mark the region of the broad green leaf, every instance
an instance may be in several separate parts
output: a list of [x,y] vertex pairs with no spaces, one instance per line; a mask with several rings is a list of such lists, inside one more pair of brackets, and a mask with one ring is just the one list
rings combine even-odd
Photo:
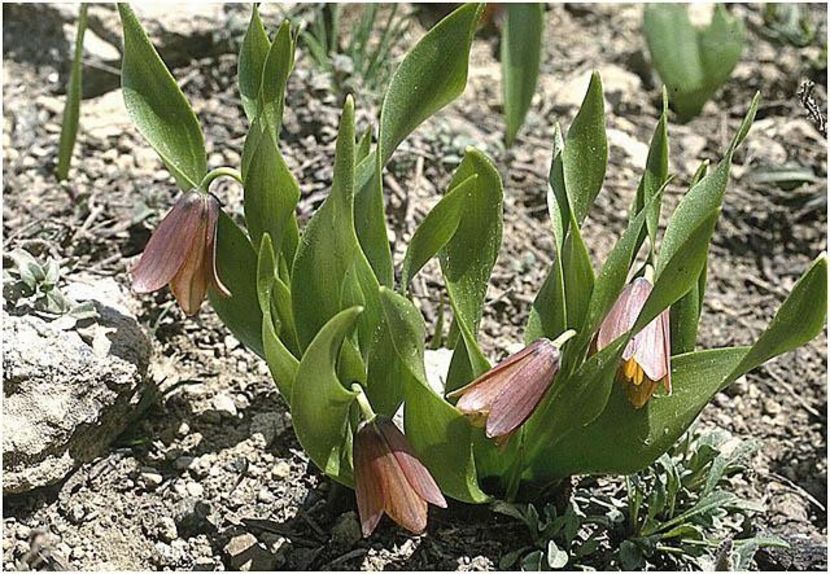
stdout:
[[581,225],[602,186],[607,165],[608,149],[605,128],[604,98],[601,80],[598,73],[594,72],[582,104],[568,131],[565,141],[563,155],[564,182],[574,219]]
[[448,495],[464,502],[475,503],[485,502],[489,499],[480,489],[477,482],[475,463],[473,456],[470,425],[458,411],[430,388],[424,368],[424,351],[425,327],[420,313],[409,300],[391,290],[381,287],[380,291],[385,319],[391,333],[395,352],[405,370],[405,399],[404,424],[407,437],[444,492]]
[[265,126],[271,129],[274,141],[278,141],[282,121],[286,86],[294,63],[294,46],[289,23],[286,19],[281,25],[267,55],[262,71],[262,76],[258,107],[261,114],[266,120]]
[[731,146],[716,168],[694,185],[681,201],[669,221],[662,241],[655,271],[655,283],[654,288],[638,320],[635,331],[646,325],[664,309],[681,298],[697,283],[706,264],[709,243],[717,221],[729,177],[733,152],[748,131],[757,110],[758,100],[756,95]]
[[[637,190],[635,209],[631,214],[632,218],[660,191],[669,179],[668,169],[669,157],[669,143],[667,126],[668,102],[667,92],[664,86],[663,91],[663,109],[651,141],[644,171]],[[656,254],[657,242],[657,233],[662,202],[657,202],[651,206],[646,221],[646,228],[652,254]]]
[[544,5],[540,3],[513,3],[505,5],[505,19],[502,31],[501,46],[501,59],[503,92],[506,126],[506,143],[510,147],[524,121],[536,89],[542,50],[542,38],[544,27]]
[[433,208],[417,228],[409,243],[402,267],[401,282],[401,288],[405,292],[411,280],[426,263],[441,250],[454,235],[460,222],[462,209],[466,202],[471,199],[471,195],[475,190],[474,185],[478,176],[474,174],[451,189]]
[[285,346],[278,336],[272,311],[272,301],[275,284],[280,281],[275,275],[276,262],[270,236],[266,234],[263,238],[259,251],[257,273],[257,290],[262,318],[262,337],[265,359],[271,374],[281,394],[290,402],[291,396],[291,391],[299,362],[289,349]]
[[223,211],[219,219],[216,244],[216,263],[219,276],[222,282],[231,293],[231,297],[225,297],[209,289],[210,302],[222,321],[239,341],[259,356],[264,358],[264,351],[262,339],[262,314],[258,303],[257,280],[257,254],[246,235]]
[[74,53],[66,95],[59,146],[57,172],[57,179],[61,181],[67,178],[77,134],[79,120],[80,102],[82,90],[82,69],[83,41],[87,25],[87,4],[81,4],[79,13],[76,33]]
[[244,208],[247,228],[254,245],[259,245],[264,234],[269,234],[274,245],[282,246],[286,231],[294,214],[300,195],[299,185],[288,168],[267,125],[266,115],[254,120],[246,139],[243,155]]
[[371,153],[372,135],[372,129],[370,125],[358,140],[355,157],[356,164],[360,164]]
[[253,4],[251,18],[240,50],[238,62],[238,84],[243,107],[249,122],[253,122],[259,115],[259,98],[263,69],[270,47],[270,42],[259,15],[257,4]]
[[346,444],[350,409],[356,395],[343,385],[350,385],[351,381],[339,381],[336,372],[337,362],[343,342],[355,326],[358,316],[363,310],[359,307],[353,307],[335,314],[316,335],[306,350],[298,367],[291,397],[292,423],[298,439],[304,450],[318,467],[339,482],[352,486],[352,469],[338,464],[344,457],[343,450]]
[[502,209],[503,193],[500,175],[490,160],[482,153],[469,147],[450,184],[450,190],[474,175],[478,176],[469,187],[468,194],[456,231],[440,252],[441,269],[454,315],[454,320],[462,336],[455,347],[447,383],[448,390],[454,389],[489,367],[476,341],[475,335],[478,329],[489,279],[500,248],[502,235]]
[[741,21],[729,17],[722,5],[717,5],[710,26],[700,29],[693,26],[688,17],[687,6],[683,4],[651,4],[646,7],[644,18],[645,34],[652,62],[670,93],[672,105],[683,122],[699,114],[705,103],[729,77],[740,58],[743,43],[744,29]]
[[356,169],[355,222],[357,235],[362,249],[381,285],[392,287],[394,282],[391,254],[387,234],[381,175],[382,170],[397,147],[418,125],[460,95],[466,84],[469,53],[473,35],[482,9],[481,4],[467,4],[457,9],[431,29],[406,56],[391,78],[382,105],[377,149],[362,160]]
[[307,224],[298,247],[291,275],[291,292],[299,295],[293,298],[293,307],[299,341],[302,349],[306,347],[326,322],[340,310],[341,293],[344,279],[359,250],[355,235],[353,218],[354,162],[354,102],[349,96],[343,109],[336,147],[334,174],[331,193]]
[[585,427],[575,428],[550,448],[539,451],[528,477],[534,480],[552,480],[573,474],[594,473],[631,474],[650,464],[672,446],[716,393],[745,373],[773,357],[792,350],[812,339],[824,328],[826,315],[827,275],[826,256],[822,255],[798,282],[767,329],[752,347],[728,348],[693,352],[672,357],[672,395],[657,394],[641,409],[634,409],[627,400],[621,383],[614,384],[609,400],[602,414]]
[[389,82],[382,106],[378,147],[380,165],[385,165],[402,140],[425,120],[460,95],[464,89],[467,80],[469,53],[473,37],[483,6],[479,4],[465,4],[454,11],[435,26],[411,49],[395,71]]
[[568,327],[581,331],[587,311],[595,279],[591,261],[587,248],[582,239],[576,220],[572,218],[563,249],[562,260]]
[[132,120],[140,132],[156,151],[183,191],[197,188],[207,171],[204,140],[199,123],[188,102],[148,38],[129,5],[119,2],[118,7],[121,19],[124,37],[121,83],[125,105]]
[[741,374],[762,364],[771,358],[797,348],[817,336],[825,327],[827,300],[827,261],[826,254],[822,254],[814,262],[805,274],[800,278],[787,298],[781,306],[767,328],[762,334],[732,376],[736,378]]

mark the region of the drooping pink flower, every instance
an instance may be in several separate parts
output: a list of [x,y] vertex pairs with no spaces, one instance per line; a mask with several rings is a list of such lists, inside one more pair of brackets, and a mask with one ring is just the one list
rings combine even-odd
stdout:
[[[642,408],[648,401],[662,381],[667,393],[671,393],[671,377],[670,310],[667,308],[629,341],[622,355],[622,363],[618,371],[618,377],[625,385],[625,390],[629,400],[636,409]],[[596,340],[596,349],[600,350],[633,327],[654,286],[645,277],[638,277],[623,289],[613,307],[601,324]]]
[[361,424],[354,438],[353,454],[357,503],[363,535],[367,538],[374,531],[384,512],[399,525],[416,534],[420,534],[426,529],[428,502],[445,509],[446,501],[434,479],[412,450],[403,434],[391,420],[383,417],[377,417]]
[[223,296],[229,296],[230,292],[222,283],[217,273],[215,264],[217,227],[220,208],[219,203],[212,195],[193,190],[182,195],[154,232],[139,260],[132,270],[132,288],[135,293],[148,293],[156,291],[169,284],[170,288],[186,315],[191,316],[197,314],[210,286]]
[[473,425],[484,426],[486,436],[495,440],[496,444],[503,444],[532,414],[551,385],[560,366],[560,350],[549,340],[542,337],[524,349],[512,355],[467,385],[449,394],[449,398],[459,397],[456,407],[471,419]]

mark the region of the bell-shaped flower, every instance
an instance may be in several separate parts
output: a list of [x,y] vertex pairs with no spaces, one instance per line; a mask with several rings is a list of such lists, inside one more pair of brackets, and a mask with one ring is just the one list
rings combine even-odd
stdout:
[[486,436],[501,446],[530,417],[551,385],[560,366],[560,352],[558,347],[548,339],[540,338],[522,350],[512,355],[465,386],[449,394],[448,398],[458,398],[456,406],[463,414],[467,415],[475,426],[484,426]]
[[[670,312],[668,307],[629,341],[622,354],[622,363],[618,371],[618,378],[623,381],[628,399],[635,408],[639,409],[645,405],[662,382],[667,393],[671,393],[670,334]],[[595,343],[597,350],[601,350],[633,327],[649,296],[653,287],[650,281],[643,277],[638,277],[623,289],[613,307],[601,324]]]
[[412,451],[404,435],[390,419],[379,416],[360,425],[353,441],[353,455],[356,495],[363,536],[368,537],[374,531],[384,512],[399,525],[416,534],[420,534],[426,529],[428,502],[446,509],[446,500],[429,472]]
[[215,264],[217,227],[220,208],[218,200],[209,194],[196,191],[191,191],[181,196],[153,233],[140,259],[132,270],[132,288],[135,293],[148,293],[156,291],[169,284],[170,288],[186,315],[196,315],[210,287],[225,297],[231,294],[222,283],[217,273]]

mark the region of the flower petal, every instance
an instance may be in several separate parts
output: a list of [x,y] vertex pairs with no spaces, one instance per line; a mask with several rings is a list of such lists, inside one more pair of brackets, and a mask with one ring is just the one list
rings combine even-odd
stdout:
[[371,459],[371,470],[381,483],[381,490],[383,497],[383,507],[387,514],[399,525],[416,534],[420,534],[426,529],[427,521],[427,501],[419,495],[410,484],[395,456],[391,451],[387,450],[385,441],[381,441],[384,451]]
[[[597,351],[601,350],[634,326],[635,322],[652,290],[652,284],[643,277],[638,277],[624,287],[612,308],[601,324],[596,341]],[[636,337],[629,342],[622,354],[625,361],[636,353],[637,345]]]
[[519,368],[512,375],[492,404],[486,424],[486,437],[493,438],[511,434],[529,418],[552,383],[560,365],[560,351],[546,339],[546,343],[535,347],[531,356],[526,357]]
[[374,472],[372,460],[384,454],[382,439],[371,425],[371,423],[364,423],[355,435],[353,447],[353,452],[355,479],[355,489],[362,532],[364,537],[370,536],[377,526],[382,516],[384,504],[381,478]]
[[206,295],[210,278],[204,264],[205,260],[205,247],[204,234],[207,228],[207,222],[202,219],[202,238],[197,237],[182,266],[170,282],[170,288],[186,315],[191,316],[198,312]]
[[216,265],[216,258],[218,223],[220,207],[218,201],[212,196],[208,196],[209,198],[207,213],[208,223],[206,238],[206,243],[204,267],[210,275],[210,285],[219,293],[226,298],[232,295],[228,289],[222,282],[219,276]]
[[180,269],[197,238],[201,239],[203,231],[201,224],[204,213],[204,203],[199,192],[193,191],[182,196],[162,220],[148,242],[138,262],[132,269],[133,280],[132,288],[135,293],[148,293],[160,289],[169,283]]
[[378,425],[389,449],[394,455],[411,487],[426,501],[442,508],[446,508],[446,501],[437,484],[427,469],[414,453],[405,437],[393,422],[389,420],[381,420]]
[[669,375],[666,343],[668,334],[664,328],[665,318],[668,314],[668,309],[657,317],[637,334],[636,338],[638,342],[634,358],[643,370],[648,378],[653,381],[659,381]]
[[505,383],[511,379],[513,375],[520,366],[523,359],[545,344],[551,344],[548,339],[541,338],[535,341],[520,351],[511,355],[495,366],[481,375],[470,383],[448,394],[449,399],[460,397],[455,406],[464,414],[488,413],[496,397],[502,392]]

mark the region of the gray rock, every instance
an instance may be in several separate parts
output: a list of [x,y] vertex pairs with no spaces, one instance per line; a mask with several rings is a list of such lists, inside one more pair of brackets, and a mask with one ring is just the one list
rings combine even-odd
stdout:
[[331,532],[331,542],[333,546],[343,548],[349,548],[361,540],[362,536],[361,527],[355,512],[350,511],[341,515],[337,520]]
[[58,324],[31,315],[15,316],[3,312],[3,388],[4,392],[3,445],[3,494],[20,493],[59,481],[80,464],[90,461],[102,453],[113,439],[125,429],[146,403],[142,399],[150,388],[145,380],[151,349],[150,343],[135,319],[121,302],[105,297],[116,283],[111,280],[90,280],[86,286],[64,291],[78,301],[91,300],[100,316],[90,324],[73,330],[62,330]]

